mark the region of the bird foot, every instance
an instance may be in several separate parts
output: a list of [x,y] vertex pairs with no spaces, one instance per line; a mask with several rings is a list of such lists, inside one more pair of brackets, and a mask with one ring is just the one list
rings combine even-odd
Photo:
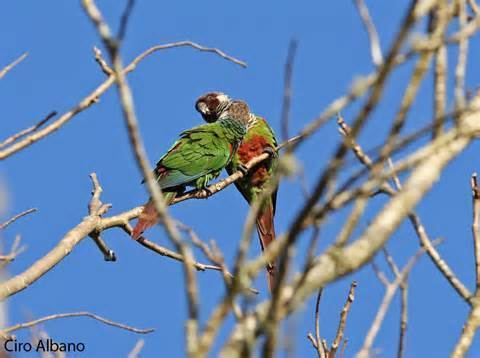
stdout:
[[265,153],[269,155],[271,157],[273,157],[277,155],[277,153],[274,148],[273,148],[269,146],[268,146],[264,148],[263,153]]
[[108,262],[115,262],[117,259],[115,252],[112,250],[108,250],[108,254],[107,252],[104,256],[104,260]]
[[211,191],[208,187],[204,187],[203,189],[205,193],[205,197],[207,198],[213,195],[214,194],[212,190]]
[[248,173],[248,169],[245,164],[240,163],[237,168],[243,175],[245,177]]

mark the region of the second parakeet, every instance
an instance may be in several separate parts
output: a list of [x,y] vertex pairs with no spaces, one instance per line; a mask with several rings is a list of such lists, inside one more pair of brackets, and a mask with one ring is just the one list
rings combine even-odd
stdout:
[[[246,134],[226,169],[229,174],[239,170],[253,158],[267,151],[270,155],[269,160],[264,161],[254,168],[243,178],[235,182],[236,187],[249,204],[256,200],[262,192],[268,186],[278,162],[277,141],[273,131],[265,119],[250,112]],[[276,205],[277,189],[275,188],[269,198],[264,202],[256,221],[256,225],[261,247],[263,251],[275,238],[275,231],[274,218]],[[196,109],[208,123],[215,123],[222,115],[223,110],[233,101],[226,94],[219,92],[210,92],[198,98],[195,105]],[[277,268],[275,262],[270,262],[267,266],[268,285],[271,292],[274,287]]]

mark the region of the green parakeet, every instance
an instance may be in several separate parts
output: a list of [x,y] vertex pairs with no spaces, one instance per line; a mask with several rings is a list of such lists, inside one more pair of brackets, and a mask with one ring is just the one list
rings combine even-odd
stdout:
[[[261,163],[244,177],[235,182],[236,187],[249,204],[256,200],[260,194],[267,186],[272,176],[277,164],[278,159],[277,150],[277,141],[273,131],[266,121],[262,118],[251,113],[249,117],[249,121],[246,134],[226,169],[229,174],[239,170],[253,158],[265,152],[271,154],[270,159]],[[275,239],[274,219],[276,204],[277,190],[275,189],[272,194],[266,201],[260,211],[256,223],[257,230],[262,251]],[[211,123],[217,121],[222,115],[223,109],[232,101],[226,94],[218,92],[211,92],[200,97],[196,102],[195,107],[201,114],[205,121]],[[271,292],[275,284],[276,266],[275,262],[270,262],[267,266],[267,275],[269,288]]]
[[[154,171],[154,175],[163,191],[168,206],[176,196],[184,191],[186,186],[192,186],[198,189],[205,188],[210,180],[218,177],[221,171],[231,160],[246,132],[246,127],[250,118],[248,105],[242,101],[234,101],[222,104],[222,113],[218,121],[198,126],[181,133],[179,138],[166,153],[159,160]],[[137,240],[146,229],[154,225],[158,220],[158,215],[150,199],[145,206],[132,233],[132,238]]]

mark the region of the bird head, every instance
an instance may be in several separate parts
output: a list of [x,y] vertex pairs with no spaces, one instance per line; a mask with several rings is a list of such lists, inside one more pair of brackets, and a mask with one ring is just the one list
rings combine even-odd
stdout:
[[214,122],[218,120],[223,111],[227,108],[231,101],[232,101],[229,96],[221,92],[210,92],[205,94],[198,98],[195,104],[195,109],[202,115],[203,119],[207,122]]

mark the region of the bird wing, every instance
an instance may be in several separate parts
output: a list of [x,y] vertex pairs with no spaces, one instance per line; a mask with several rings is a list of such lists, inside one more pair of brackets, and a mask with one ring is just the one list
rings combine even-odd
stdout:
[[180,139],[176,141],[167,153],[158,161],[155,172],[158,182],[163,189],[176,186],[190,184],[197,179],[205,175],[219,171],[225,167],[229,161],[231,156],[231,145],[222,135],[221,130],[214,123],[201,126],[182,132]]

